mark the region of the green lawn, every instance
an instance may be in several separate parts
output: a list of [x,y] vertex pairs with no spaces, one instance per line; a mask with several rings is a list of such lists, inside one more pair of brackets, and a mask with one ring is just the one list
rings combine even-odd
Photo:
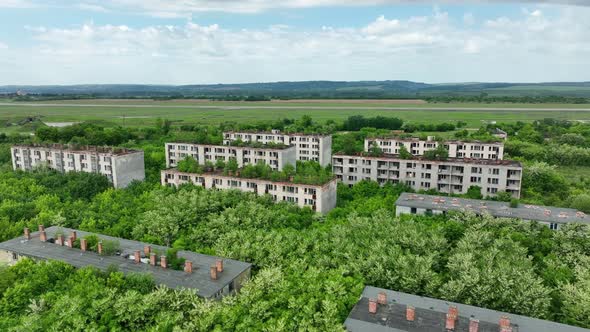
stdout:
[[[466,121],[469,128],[477,128],[485,121],[511,122],[518,121],[531,121],[537,119],[549,118],[590,121],[590,111],[576,110],[576,108],[590,108],[590,105],[520,104],[402,104],[393,103],[389,104],[382,101],[352,102],[348,101],[336,102],[263,102],[259,103],[239,102],[182,101],[121,100],[75,100],[73,101],[57,101],[52,103],[86,104],[99,105],[99,107],[81,106],[26,106],[0,105],[0,124],[17,121],[28,116],[41,116],[43,121],[56,122],[99,121],[106,125],[144,126],[153,124],[156,118],[161,117],[181,123],[196,124],[216,124],[226,121],[233,121],[243,123],[284,118],[298,118],[304,115],[310,115],[317,121],[335,120],[339,122],[352,115],[383,116],[399,117],[406,121],[418,123],[436,123],[448,121]],[[417,107],[501,107],[520,108],[517,110],[418,110]],[[231,106],[257,106],[274,107],[274,105],[294,107],[289,109],[272,108],[256,109],[232,109]],[[29,132],[29,128],[2,127],[0,132]],[[350,107],[361,107],[361,109],[308,109],[314,106],[329,107],[333,106]],[[568,108],[572,111],[541,111],[534,108]],[[206,108],[191,108],[194,106],[205,107],[211,105],[229,107],[224,109]],[[374,107],[405,107],[401,110],[381,110]],[[116,107],[112,105],[130,105],[123,107]],[[182,106],[181,108],[169,106]]]

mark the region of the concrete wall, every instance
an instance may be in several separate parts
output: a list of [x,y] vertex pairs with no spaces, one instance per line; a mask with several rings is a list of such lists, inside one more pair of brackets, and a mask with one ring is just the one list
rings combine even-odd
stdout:
[[136,153],[123,155],[114,157],[113,178],[113,183],[115,188],[123,188],[128,186],[133,180],[143,181],[145,178],[145,174],[144,153],[142,150],[140,153]]
[[415,190],[422,190],[435,189],[441,193],[464,194],[472,186],[480,186],[483,196],[494,196],[501,191],[508,191],[517,199],[520,195],[522,172],[522,167],[511,165],[502,165],[478,163],[468,163],[456,161],[443,161],[409,160],[387,157],[370,157],[335,155],[333,159],[333,172],[339,180],[346,184],[351,185],[363,180],[369,180],[384,184],[388,182],[407,184]]

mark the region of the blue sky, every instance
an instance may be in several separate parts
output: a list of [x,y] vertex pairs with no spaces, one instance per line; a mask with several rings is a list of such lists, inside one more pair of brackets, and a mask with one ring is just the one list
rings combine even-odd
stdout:
[[490,0],[433,2],[390,0],[283,0],[88,0],[83,2],[59,0],[0,0],[0,65],[3,69],[0,84],[55,84],[122,83],[177,84],[251,82],[291,80],[364,80],[403,79],[427,82],[508,81],[529,82],[590,80],[590,6],[580,6],[582,0],[506,2]]

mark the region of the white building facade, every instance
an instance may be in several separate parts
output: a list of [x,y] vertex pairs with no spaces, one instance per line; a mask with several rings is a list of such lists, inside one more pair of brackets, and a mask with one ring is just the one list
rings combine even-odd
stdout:
[[273,143],[277,143],[296,146],[296,159],[302,161],[315,161],[324,167],[330,164],[332,151],[332,135],[311,134],[289,133],[283,133],[278,130],[273,130],[270,132],[223,132],[223,143],[227,145],[234,141],[239,140],[246,142],[259,142],[264,144]]
[[479,186],[483,196],[495,196],[498,192],[505,191],[511,193],[513,197],[519,198],[521,193],[522,173],[522,166],[519,162],[504,160],[481,160],[449,159],[442,161],[426,160],[418,157],[411,159],[401,159],[397,156],[387,155],[376,157],[337,154],[333,156],[333,172],[336,177],[345,184],[352,185],[363,180],[371,180],[383,184],[388,182],[405,184],[416,190],[427,190],[434,189],[442,193],[457,194],[464,194],[472,186]]
[[274,170],[282,170],[285,165],[289,164],[295,167],[296,163],[296,150],[294,146],[276,147],[264,147],[260,148],[250,147],[243,147],[223,145],[211,145],[187,143],[166,143],[165,149],[167,168],[176,167],[178,163],[188,156],[193,158],[200,164],[204,164],[208,161],[214,163],[218,160],[228,161],[232,158],[235,158],[240,168],[249,164],[256,164],[259,162],[263,162],[268,165]]
[[301,207],[309,207],[316,212],[327,213],[336,206],[336,197],[337,181],[334,179],[322,185],[297,184],[289,182],[274,182],[269,180],[259,179],[252,179],[229,176],[213,173],[208,173],[198,174],[181,172],[175,169],[161,170],[161,185],[178,186],[182,184],[189,183],[209,189],[214,188],[224,190],[233,189],[263,195],[267,194],[271,196],[275,202],[285,201],[293,203]]
[[52,145],[18,145],[11,147],[11,152],[13,169],[27,171],[40,167],[47,167],[63,173],[72,171],[102,174],[106,176],[116,189],[128,186],[134,180],[143,181],[145,178],[144,151],[108,147],[84,146],[75,147],[58,144]]
[[450,141],[440,142],[431,137],[426,140],[421,140],[417,138],[410,138],[389,137],[385,138],[369,138],[365,139],[364,146],[366,152],[375,144],[386,154],[399,154],[400,149],[403,145],[410,154],[417,156],[422,156],[427,151],[436,149],[441,143],[447,149],[451,158],[487,159],[490,160],[502,160],[504,155],[504,144],[499,142],[463,141]]

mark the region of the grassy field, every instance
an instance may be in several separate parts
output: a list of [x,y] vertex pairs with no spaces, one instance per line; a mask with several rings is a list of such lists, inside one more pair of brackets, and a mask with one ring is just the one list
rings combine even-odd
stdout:
[[[304,115],[310,115],[317,121],[335,120],[341,121],[352,115],[399,117],[406,121],[418,123],[435,123],[460,120],[467,122],[469,127],[477,128],[485,121],[509,122],[518,121],[532,121],[538,119],[549,118],[590,121],[590,112],[579,108],[590,109],[590,105],[553,104],[428,104],[379,101],[284,101],[262,102],[220,102],[189,100],[167,101],[137,100],[74,100],[67,101],[44,102],[33,105],[20,106],[16,103],[7,105],[0,105],[0,124],[16,122],[28,116],[40,116],[44,122],[68,122],[97,121],[107,125],[142,126],[153,125],[156,118],[161,117],[180,123],[195,124],[216,124],[227,121],[233,121],[243,123],[266,120],[274,120],[284,118],[298,118]],[[420,107],[468,107],[483,108],[480,110],[421,110]],[[1,126],[0,132],[29,132],[30,128],[9,127]],[[549,108],[567,108],[567,111],[549,111],[538,110]],[[490,110],[486,108],[519,108],[516,110]],[[386,110],[378,107],[400,107],[404,109]],[[352,107],[356,109],[330,109],[330,107]],[[255,108],[243,109],[236,109],[243,106]]]

